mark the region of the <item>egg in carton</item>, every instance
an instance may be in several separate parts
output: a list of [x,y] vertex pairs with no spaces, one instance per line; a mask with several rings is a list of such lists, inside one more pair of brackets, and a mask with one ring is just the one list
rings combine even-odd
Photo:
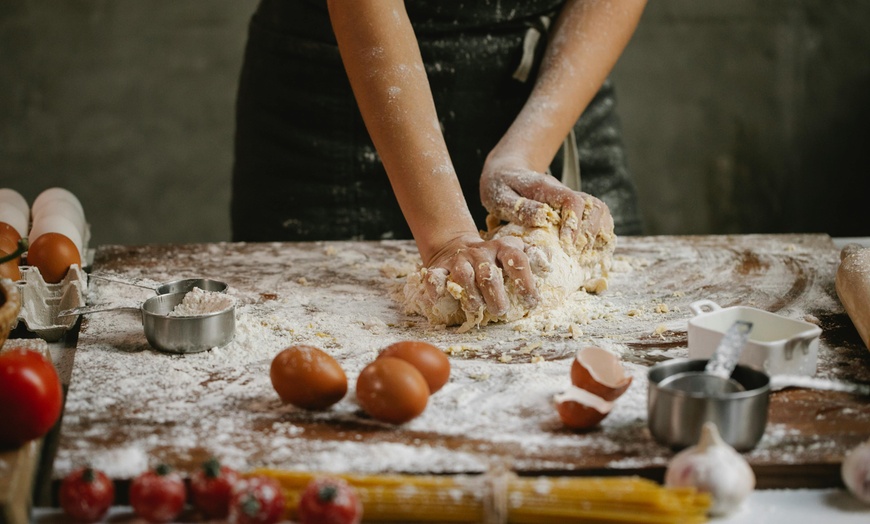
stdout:
[[22,305],[18,320],[23,321],[27,329],[48,342],[60,340],[67,331],[72,328],[77,320],[76,316],[58,318],[58,312],[86,305],[87,275],[78,264],[73,264],[69,269],[63,280],[56,284],[46,283],[36,266],[21,266],[22,278],[18,283],[22,298]]

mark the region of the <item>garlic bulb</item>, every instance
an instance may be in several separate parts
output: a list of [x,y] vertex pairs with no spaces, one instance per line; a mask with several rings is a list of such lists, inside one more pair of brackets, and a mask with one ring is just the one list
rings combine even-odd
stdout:
[[859,445],[845,455],[841,468],[841,476],[844,483],[851,493],[860,500],[866,503],[870,503],[870,439],[862,444]]
[[755,476],[749,465],[737,451],[722,440],[715,424],[707,421],[702,428],[701,436],[697,444],[676,454],[669,463],[665,476],[665,485],[671,487],[694,487],[700,491],[711,494],[712,503],[709,513],[715,516],[728,514],[738,508],[742,502],[752,491],[755,485]]

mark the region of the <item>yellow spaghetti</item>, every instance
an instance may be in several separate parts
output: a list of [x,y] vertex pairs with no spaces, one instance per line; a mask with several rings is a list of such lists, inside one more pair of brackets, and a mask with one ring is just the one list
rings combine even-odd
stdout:
[[251,474],[264,474],[277,479],[285,490],[289,515],[294,518],[300,494],[311,479],[320,476],[342,477],[356,489],[363,504],[365,522],[440,523],[527,523],[531,524],[614,523],[657,524],[705,522],[710,500],[708,495],[684,488],[665,488],[652,481],[637,477],[519,477],[510,473],[492,473],[476,476],[359,475],[306,473],[260,469]]

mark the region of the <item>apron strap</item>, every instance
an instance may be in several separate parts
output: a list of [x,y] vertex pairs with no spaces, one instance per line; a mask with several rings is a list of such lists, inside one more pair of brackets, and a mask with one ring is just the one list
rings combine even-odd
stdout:
[[536,49],[542,35],[546,34],[549,29],[551,21],[550,17],[546,16],[540,16],[526,31],[523,42],[523,54],[519,65],[513,74],[513,78],[523,83],[527,81],[534,65]]
[[[520,63],[513,74],[513,78],[523,83],[527,82],[529,76],[534,66],[536,50],[542,36],[548,32],[551,22],[550,16],[540,16],[534,24],[530,25],[525,34],[523,42],[523,53]],[[580,158],[575,129],[572,127],[562,146],[563,160],[561,182],[572,190],[581,191]]]

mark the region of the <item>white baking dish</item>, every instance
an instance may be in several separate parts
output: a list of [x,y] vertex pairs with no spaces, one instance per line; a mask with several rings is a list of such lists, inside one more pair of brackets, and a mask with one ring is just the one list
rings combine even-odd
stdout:
[[689,305],[695,316],[688,321],[688,346],[690,358],[709,358],[730,326],[737,320],[747,321],[753,324],[747,343],[742,352],[739,363],[761,370],[770,375],[793,375],[812,376],[816,374],[820,328],[808,322],[792,319],[752,307],[738,306],[723,308],[709,300],[699,300]]

